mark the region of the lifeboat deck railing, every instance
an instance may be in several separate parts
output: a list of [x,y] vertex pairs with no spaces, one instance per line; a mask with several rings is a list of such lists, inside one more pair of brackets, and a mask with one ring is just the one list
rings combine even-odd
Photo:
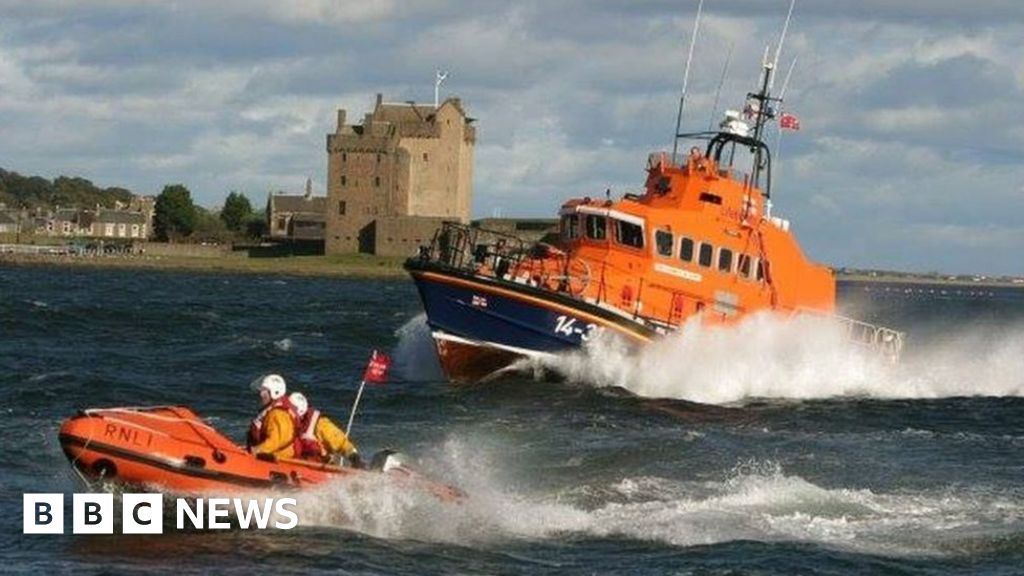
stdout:
[[905,342],[905,333],[886,327],[834,314],[831,318],[840,323],[845,332],[847,341],[866,348],[893,363],[899,362]]
[[798,313],[825,318],[838,324],[846,341],[863,348],[893,363],[899,363],[905,345],[906,333],[898,330],[836,314],[825,314],[814,310],[800,309]]
[[445,222],[435,233],[429,246],[422,246],[417,258],[457,270],[478,273],[482,268],[491,270],[497,278],[502,278],[506,272],[513,269],[532,255],[533,247],[514,235],[452,222]]

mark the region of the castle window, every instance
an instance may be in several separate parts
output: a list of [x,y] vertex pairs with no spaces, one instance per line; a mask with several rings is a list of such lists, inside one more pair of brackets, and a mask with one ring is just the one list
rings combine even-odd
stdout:
[[659,230],[655,232],[656,247],[658,255],[663,256],[670,257],[672,254],[674,240],[671,232]]
[[347,162],[347,153],[342,153],[341,157],[342,161],[343,162]]
[[378,153],[376,155],[376,162],[379,164],[381,160],[381,155],[382,154]]
[[341,185],[344,186],[346,185],[347,181],[346,177],[347,176],[343,175],[341,177]]
[[375,176],[374,180],[375,184],[376,187],[380,187],[380,178],[379,176]]
[[341,215],[345,215],[346,213],[346,202],[344,201],[339,201],[338,208],[338,214]]
[[422,158],[424,162],[428,161],[428,153],[424,152],[422,155]]

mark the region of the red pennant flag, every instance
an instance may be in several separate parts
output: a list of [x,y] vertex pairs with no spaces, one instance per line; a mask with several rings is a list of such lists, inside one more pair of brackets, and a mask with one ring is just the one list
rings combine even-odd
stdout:
[[800,129],[800,122],[798,118],[794,115],[786,113],[783,113],[780,118],[779,123],[781,129],[786,129],[790,130],[799,131]]
[[387,373],[391,363],[391,359],[386,355],[375,350],[374,349],[364,374],[363,381],[371,383],[382,384],[386,382],[387,378]]

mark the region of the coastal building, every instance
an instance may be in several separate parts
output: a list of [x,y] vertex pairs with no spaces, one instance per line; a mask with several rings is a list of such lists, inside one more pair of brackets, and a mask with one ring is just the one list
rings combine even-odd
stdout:
[[0,234],[16,234],[19,230],[19,223],[20,219],[18,213],[7,211],[0,211]]
[[35,234],[54,237],[139,240],[147,240],[152,230],[153,210],[146,211],[127,209],[112,209],[99,207],[93,210],[76,208],[58,208],[49,213],[39,210],[25,220],[24,230],[34,230]]
[[346,124],[346,110],[338,110],[336,132],[327,135],[328,175],[325,244],[327,254],[360,252],[394,256],[410,255],[422,244],[429,241],[444,221],[469,222],[472,196],[473,158],[476,132],[459,99],[450,97],[438,106],[412,103],[385,103],[379,93],[373,111],[365,115],[361,124]]
[[76,209],[60,208],[58,207],[55,211],[52,220],[52,222],[48,228],[49,235],[56,236],[79,236],[82,220],[82,216],[81,211]]
[[268,235],[274,240],[323,241],[326,219],[326,206],[327,198],[320,196],[313,196],[311,181],[307,179],[305,193],[301,195],[291,195],[280,193],[268,195],[267,216]]
[[90,211],[84,212],[89,220],[89,225],[84,235],[92,238],[111,239],[121,239],[144,240],[148,238],[151,229],[150,220],[145,213],[136,211],[105,209],[101,208],[94,212]]

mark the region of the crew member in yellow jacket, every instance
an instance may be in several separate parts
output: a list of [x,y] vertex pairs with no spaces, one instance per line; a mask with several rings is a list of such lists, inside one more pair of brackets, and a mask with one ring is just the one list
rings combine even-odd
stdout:
[[336,462],[343,455],[352,467],[362,468],[362,462],[356,446],[346,434],[326,416],[322,415],[319,410],[311,409],[305,396],[297,391],[289,396],[289,403],[293,406],[298,417],[297,435],[295,453],[297,457]]
[[256,379],[251,385],[252,389],[260,394],[262,409],[251,423],[247,439],[249,450],[255,454],[269,454],[276,458],[291,458],[296,456],[296,431],[299,417],[286,392],[286,384],[284,379],[276,374],[269,374]]

